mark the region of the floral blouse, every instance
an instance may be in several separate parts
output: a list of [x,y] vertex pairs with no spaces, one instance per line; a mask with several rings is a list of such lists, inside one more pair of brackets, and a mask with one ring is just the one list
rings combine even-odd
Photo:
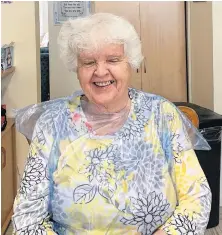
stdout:
[[14,227],[14,234],[19,235],[46,234],[51,235],[55,234],[64,235],[74,234],[79,235],[134,235],[138,234],[145,235],[152,234],[159,229],[173,235],[181,234],[198,235],[204,234],[208,222],[211,205],[211,192],[205,176],[199,164],[180,113],[174,105],[162,97],[141,92],[133,89],[129,89],[129,94],[131,101],[131,108],[127,120],[118,132],[109,135],[99,136],[94,133],[81,107],[81,95],[59,101],[47,108],[37,120],[33,133],[26,166],[21,184],[14,205],[14,214],[12,219]]

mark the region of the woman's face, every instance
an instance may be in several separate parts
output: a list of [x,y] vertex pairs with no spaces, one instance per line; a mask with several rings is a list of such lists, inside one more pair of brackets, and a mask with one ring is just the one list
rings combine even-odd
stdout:
[[128,89],[131,73],[131,68],[129,64],[127,59],[124,54],[124,46],[119,44],[109,44],[104,46],[100,49],[96,51],[83,51],[79,53],[78,60],[78,64],[77,73],[80,84],[85,94],[90,101],[97,104],[106,107],[119,108],[123,108],[119,106],[126,104],[128,97]]

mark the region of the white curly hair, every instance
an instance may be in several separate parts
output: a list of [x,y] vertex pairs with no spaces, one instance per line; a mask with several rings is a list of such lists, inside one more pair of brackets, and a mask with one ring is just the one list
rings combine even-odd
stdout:
[[71,19],[65,22],[62,26],[59,35],[58,39],[58,43],[60,48],[60,56],[68,69],[75,72],[77,69],[77,63],[78,53],[83,50],[95,50],[102,46],[110,43],[123,44],[125,56],[127,57],[128,61],[132,68],[137,69],[140,65],[143,59],[143,56],[141,50],[141,43],[138,35],[135,29],[128,21],[121,17],[108,13],[96,13],[83,18]]

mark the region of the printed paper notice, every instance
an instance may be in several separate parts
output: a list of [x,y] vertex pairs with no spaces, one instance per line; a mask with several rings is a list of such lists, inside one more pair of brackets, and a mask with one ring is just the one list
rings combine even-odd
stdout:
[[67,20],[71,18],[72,19],[79,17],[83,17],[89,14],[90,12],[90,2],[88,1],[58,1],[54,2],[54,23],[56,24],[60,24]]

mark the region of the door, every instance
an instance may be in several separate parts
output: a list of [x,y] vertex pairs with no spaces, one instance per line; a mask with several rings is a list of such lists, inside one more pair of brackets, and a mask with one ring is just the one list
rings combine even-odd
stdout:
[[149,2],[145,1],[140,3],[141,38],[143,48],[144,60],[142,68],[142,89],[143,91],[161,95],[172,101],[187,101],[186,63],[185,29],[185,2]]
[[[95,13],[102,12],[110,13],[123,17],[129,21],[135,28],[138,34],[140,35],[140,23],[139,6],[140,2],[132,1],[133,2],[127,1],[123,2],[119,1],[114,1],[116,2],[110,1],[95,1],[94,4],[93,8]],[[131,83],[131,87],[133,87],[140,90],[142,89],[141,84],[141,69],[136,70],[138,71],[133,71],[133,74],[130,83]]]

